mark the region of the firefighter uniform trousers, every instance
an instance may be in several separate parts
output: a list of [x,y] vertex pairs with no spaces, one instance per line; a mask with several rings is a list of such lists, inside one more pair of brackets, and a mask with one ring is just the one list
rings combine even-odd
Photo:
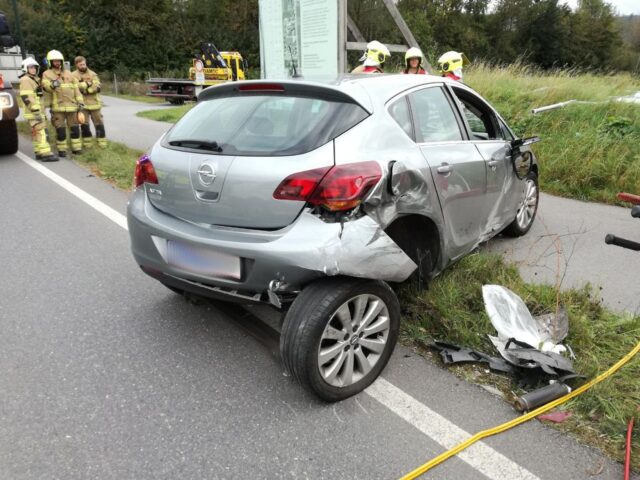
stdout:
[[42,109],[39,97],[42,95],[42,90],[37,76],[32,76],[28,74],[24,74],[20,79],[20,87],[19,94],[25,106],[24,113],[25,120],[28,120],[31,129],[34,151],[36,158],[51,157],[52,153],[50,146],[47,139],[46,128],[46,118]]
[[82,145],[80,135],[80,127],[77,120],[77,113],[83,103],[83,98],[78,88],[78,85],[71,73],[63,69],[58,69],[50,68],[43,73],[43,88],[51,94],[51,101],[52,123],[56,132],[58,152],[64,155],[67,150],[67,138],[66,127],[69,127],[71,142],[71,149],[73,153],[79,153],[82,149]]
[[90,125],[92,121],[96,132],[96,139],[98,146],[104,148],[107,144],[103,116],[101,112],[102,104],[100,93],[101,87],[99,78],[97,74],[88,68],[83,72],[79,70],[75,70],[72,74],[74,78],[78,83],[78,87],[84,98],[85,109],[83,111],[85,120],[81,127],[83,149],[90,146],[90,140],[92,136]]

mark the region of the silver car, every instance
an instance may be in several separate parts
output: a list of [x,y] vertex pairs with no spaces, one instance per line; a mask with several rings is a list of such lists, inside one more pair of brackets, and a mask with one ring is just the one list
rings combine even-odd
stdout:
[[299,382],[327,401],[337,401],[361,391],[379,375],[393,351],[399,331],[400,306],[390,285],[410,280],[425,283],[452,263],[498,233],[521,236],[531,228],[538,206],[538,165],[529,147],[537,138],[517,139],[498,113],[472,89],[444,78],[419,75],[373,75],[343,78],[331,84],[294,81],[250,81],[210,87],[201,93],[197,104],[137,162],[134,191],[127,210],[133,255],[143,271],[178,293],[188,292],[229,301],[270,304],[284,312],[280,344],[284,365]]

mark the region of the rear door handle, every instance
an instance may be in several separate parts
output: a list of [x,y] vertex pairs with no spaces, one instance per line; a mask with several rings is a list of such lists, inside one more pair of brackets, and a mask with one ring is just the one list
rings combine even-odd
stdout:
[[492,169],[496,169],[496,168],[499,162],[498,160],[490,160],[489,162],[488,160],[488,164]]
[[437,167],[437,171],[439,174],[443,174],[443,175],[451,173],[452,169],[451,165],[444,163],[441,166]]

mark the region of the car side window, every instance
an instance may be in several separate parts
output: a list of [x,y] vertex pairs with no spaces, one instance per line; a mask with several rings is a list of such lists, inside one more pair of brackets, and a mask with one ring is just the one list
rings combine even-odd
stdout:
[[415,113],[416,123],[416,129],[419,136],[419,141],[426,142],[458,141],[462,140],[462,134],[454,112],[450,103],[444,91],[439,87],[423,88],[410,94],[413,109]]
[[415,139],[414,135],[410,109],[408,103],[407,98],[404,96],[392,103],[388,110],[391,116],[411,139]]
[[453,87],[453,91],[460,103],[462,112],[469,126],[472,140],[488,140],[505,139],[504,135],[496,117],[492,110],[481,100],[465,90]]
[[502,120],[499,120],[501,132],[502,132],[502,138],[508,141],[511,141],[515,139],[515,138],[506,125]]

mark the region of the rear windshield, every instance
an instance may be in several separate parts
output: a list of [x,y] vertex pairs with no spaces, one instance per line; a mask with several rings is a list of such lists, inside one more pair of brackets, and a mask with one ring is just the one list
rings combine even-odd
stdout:
[[226,155],[253,156],[296,155],[312,151],[337,137],[367,117],[368,113],[358,105],[321,99],[278,95],[247,95],[241,96],[215,98],[198,104],[179,121],[165,138],[163,145],[169,148],[199,149],[205,146],[217,145],[217,154]]

